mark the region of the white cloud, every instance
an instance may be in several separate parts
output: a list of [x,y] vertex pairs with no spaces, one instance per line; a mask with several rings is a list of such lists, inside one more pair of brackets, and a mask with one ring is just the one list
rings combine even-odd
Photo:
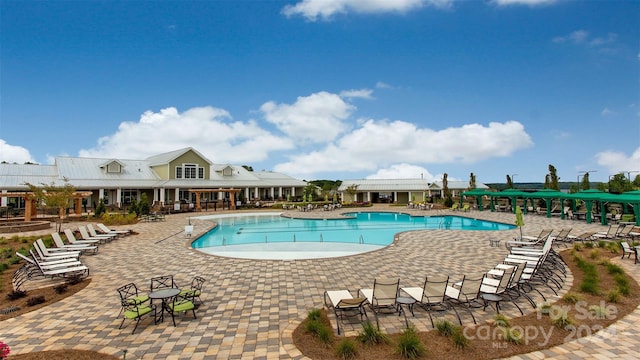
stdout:
[[260,109],[264,114],[265,119],[290,137],[299,141],[312,142],[323,142],[332,141],[347,128],[343,121],[349,117],[356,107],[347,103],[338,95],[322,91],[305,97],[298,97],[294,104],[277,104],[271,101],[262,105]]
[[402,13],[417,8],[428,5],[440,8],[448,8],[454,0],[303,0],[293,5],[288,5],[283,8],[282,13],[288,17],[300,15],[311,21],[315,21],[319,19],[327,19],[336,14],[351,12],[360,13],[386,13],[391,12]]
[[552,4],[556,2],[556,0],[494,0],[491,2],[499,6],[520,5],[527,5],[531,6],[544,5]]
[[340,96],[344,98],[355,98],[372,99],[372,95],[373,91],[369,89],[354,89],[350,90],[341,91]]
[[381,89],[387,89],[392,88],[392,86],[386,83],[380,81],[376,83],[376,88]]
[[600,166],[607,168],[609,174],[614,174],[623,171],[640,170],[640,147],[638,147],[631,156],[627,156],[624,152],[610,150],[598,153],[594,156],[597,162]]
[[606,108],[601,111],[601,115],[604,116],[615,115],[616,113],[615,111],[608,109],[610,108]]
[[232,121],[228,111],[208,106],[193,108],[181,113],[174,107],[165,108],[158,112],[148,111],[142,114],[138,122],[122,122],[115,134],[100,138],[96,147],[79,151],[79,156],[84,157],[139,159],[186,147],[194,147],[215,163],[244,163],[265,160],[271,151],[291,149],[293,145],[289,139],[276,136],[261,128],[253,121],[242,122]]
[[460,162],[471,163],[491,158],[508,156],[518,150],[530,147],[533,143],[522,124],[516,121],[501,123],[493,122],[486,126],[478,124],[471,124],[439,130],[418,127],[414,124],[402,121],[383,121],[368,120],[360,122],[358,128],[330,144],[323,149],[291,156],[289,162],[276,165],[275,170],[289,174],[301,175],[305,177],[313,173],[371,171],[400,162],[423,164]]
[[576,30],[569,34],[564,36],[559,36],[552,39],[553,42],[558,43],[571,43],[579,45],[584,45],[596,48],[616,43],[618,35],[614,33],[609,33],[604,37],[592,37],[588,31],[582,30]]
[[379,169],[373,174],[366,177],[368,179],[417,179],[421,178],[432,182],[440,179],[431,174],[425,167],[404,163],[399,164],[394,164],[386,168]]
[[14,163],[23,164],[27,162],[35,163],[35,162],[29,151],[25,148],[20,146],[16,146],[8,144],[4,139],[0,139],[0,162]]

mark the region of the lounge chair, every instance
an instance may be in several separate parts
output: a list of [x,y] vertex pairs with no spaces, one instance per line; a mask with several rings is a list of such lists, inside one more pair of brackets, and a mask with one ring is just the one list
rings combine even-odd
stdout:
[[455,306],[463,306],[471,316],[475,325],[477,323],[470,308],[475,307],[483,306],[480,296],[480,288],[485,275],[484,273],[475,275],[464,276],[462,280],[447,286],[445,293],[446,301],[451,304],[454,311],[459,321],[460,325],[462,325],[462,320]]
[[394,279],[375,279],[374,281],[373,288],[359,289],[358,292],[358,297],[366,297],[369,307],[373,310],[377,325],[379,328],[378,313],[385,309],[397,311],[397,306],[396,299],[398,295],[400,278]]
[[615,224],[617,225],[610,225],[607,231],[603,231],[597,232],[592,236],[596,238],[597,239],[616,239],[618,231],[621,230],[621,225]]
[[553,231],[552,229],[543,229],[538,236],[534,237],[535,236],[529,236],[525,235],[520,238],[517,238],[513,240],[507,241],[505,243],[506,248],[510,249],[514,247],[525,246],[541,246],[547,239]]
[[120,330],[126,319],[135,320],[136,323],[132,331],[132,335],[134,333],[142,317],[148,314],[153,316],[155,323],[156,317],[156,306],[152,304],[146,304],[146,300],[138,294],[137,288],[134,283],[130,283],[117,289],[121,302],[121,314],[124,314],[123,319],[119,327]]
[[[89,233],[87,227],[83,226],[79,226],[78,229],[82,238],[81,241],[97,243],[106,243],[113,238],[109,236],[94,236]],[[74,238],[74,234],[70,229],[66,229],[65,234],[67,235],[67,239],[72,243],[74,242],[68,239]]]
[[[98,246],[94,245],[77,245],[65,244],[59,236],[53,236],[53,240],[57,248],[64,249],[68,251],[80,251],[81,253],[85,253],[90,252],[94,254],[98,252]],[[52,233],[53,235],[57,233]]]
[[324,304],[329,309],[333,309],[336,319],[338,335],[340,335],[340,324],[344,319],[356,316],[360,316],[360,321],[363,322],[363,315],[368,321],[368,317],[365,308],[367,301],[366,297],[360,297],[354,298],[348,290],[336,290],[332,291],[324,291]]
[[622,258],[623,260],[626,254],[627,258],[629,259],[631,255],[635,255],[634,256],[637,261],[638,256],[637,251],[635,247],[631,247],[628,242],[624,241],[621,241],[620,244],[623,251]]
[[122,230],[112,229],[108,227],[102,223],[96,223],[97,230],[100,231],[105,234],[130,235],[131,231],[132,230]]
[[461,210],[464,212],[470,211],[470,205],[468,204],[464,204]]
[[594,234],[595,236],[596,232],[591,231],[589,232],[584,232],[578,235],[568,235],[567,237],[568,241],[573,242],[579,241],[583,243],[586,241],[592,241],[592,243],[595,239]]
[[57,277],[80,276],[85,277],[89,275],[89,268],[83,264],[79,264],[79,265],[75,263],[68,266],[49,266],[40,262],[33,260],[43,276],[48,277]]
[[450,309],[450,305],[446,301],[445,293],[449,281],[449,277],[445,275],[435,275],[431,276],[426,276],[423,287],[405,287],[401,288],[401,292],[404,292],[412,298],[427,311],[433,328],[434,324],[431,314],[432,310],[441,311]]
[[51,261],[40,261],[31,251],[30,253],[31,257],[26,256],[18,252],[16,254],[19,258],[37,266],[40,262],[40,266],[44,269],[51,270],[60,269],[77,266],[84,265],[80,261],[71,259],[67,259]]
[[86,227],[90,236],[94,238],[105,238],[107,242],[111,241],[118,238],[120,236],[117,234],[101,234],[96,231],[92,224],[87,224]]
[[458,203],[454,203],[451,207],[450,210],[453,211],[457,211],[459,209],[459,205]]
[[516,270],[518,270],[518,265],[514,265],[502,269],[501,274],[495,272],[493,273],[489,272],[483,279],[480,289],[481,294],[480,296],[484,303],[484,311],[491,303],[495,303],[495,309],[498,314],[500,311],[500,303],[507,297],[523,315],[523,311],[514,300],[508,291],[512,284]]
[[50,248],[46,247],[42,239],[37,239],[34,246],[38,246],[44,257],[73,257],[78,258],[82,252],[78,250],[72,250],[60,248]]
[[[76,239],[74,234],[72,230],[70,229],[65,229],[64,232],[68,242],[72,245],[95,245],[99,243],[101,241],[98,239],[90,239],[89,237],[85,237],[81,230],[81,233],[84,239],[80,240]],[[52,233],[52,236],[56,236],[58,237],[61,236],[57,233]],[[61,237],[59,241],[62,241]]]

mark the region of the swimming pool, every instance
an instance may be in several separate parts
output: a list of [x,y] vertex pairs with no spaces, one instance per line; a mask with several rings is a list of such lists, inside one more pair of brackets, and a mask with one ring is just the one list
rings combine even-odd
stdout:
[[208,219],[214,219],[218,226],[194,241],[191,246],[203,252],[224,256],[250,258],[302,258],[310,258],[340,256],[374,250],[390,245],[396,233],[413,230],[434,230],[438,229],[457,230],[506,230],[515,229],[513,225],[457,216],[412,216],[407,214],[391,212],[356,212],[343,214],[348,218],[338,219],[301,219],[282,217],[279,213],[259,214],[247,214],[243,216],[211,217],[202,217]]

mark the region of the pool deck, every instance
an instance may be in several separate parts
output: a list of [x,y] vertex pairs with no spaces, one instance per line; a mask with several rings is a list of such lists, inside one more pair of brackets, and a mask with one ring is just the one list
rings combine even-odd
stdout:
[[[190,240],[182,233],[189,217],[195,226],[194,238],[212,228],[213,221],[198,219],[194,213],[168,215],[165,222],[147,222],[123,227],[139,233],[101,246],[98,254],[81,258],[91,269],[92,282],[86,289],[57,303],[17,317],[0,322],[0,340],[8,344],[13,354],[62,349],[84,349],[121,356],[124,348],[129,359],[306,359],[292,343],[292,332],[310,309],[323,307],[323,291],[371,287],[376,277],[399,277],[403,286],[421,286],[426,274],[443,273],[456,277],[466,273],[487,271],[502,260],[507,253],[505,246],[491,247],[489,239],[508,240],[519,234],[519,230],[493,232],[432,230],[401,233],[393,245],[381,250],[346,257],[302,260],[254,260],[227,258],[204,254],[188,247]],[[187,286],[196,274],[206,279],[202,297],[204,302],[196,312],[197,320],[188,315],[178,315],[175,328],[169,320],[156,325],[149,319],[142,320],[135,334],[130,334],[134,323],[126,321],[124,329],[118,329],[120,306],[116,288],[133,281],[143,290],[147,290],[151,276],[172,274],[179,285]],[[637,358],[640,345],[640,307],[620,320],[605,331],[541,351],[517,356],[512,359],[572,359]],[[543,228],[573,227],[572,234],[607,229],[601,225],[525,214],[523,234],[536,235]],[[452,214],[510,223],[514,223],[514,214],[471,211]],[[379,316],[383,332],[400,332],[404,327],[404,318],[391,314]],[[310,212],[285,211],[290,217],[333,217],[353,209],[339,209],[332,211],[317,210]],[[361,210],[399,211],[422,215],[448,214],[448,211],[425,211],[379,205]],[[416,317],[408,319],[420,330],[430,330],[431,326],[426,311],[416,308]],[[621,265],[636,280],[640,279],[640,265],[634,265],[632,260],[616,258],[614,262]],[[495,315],[494,311],[474,310],[479,323]],[[506,303],[502,311],[508,316],[520,315],[513,305]],[[347,335],[356,334],[360,324],[346,324]],[[524,311],[534,311],[525,301],[519,301]],[[570,274],[559,296],[564,294],[572,279]],[[556,297],[549,290],[544,293],[552,302]],[[68,223],[63,228],[76,228],[78,224]],[[336,320],[330,315],[334,329]],[[462,321],[471,323],[466,315]]]

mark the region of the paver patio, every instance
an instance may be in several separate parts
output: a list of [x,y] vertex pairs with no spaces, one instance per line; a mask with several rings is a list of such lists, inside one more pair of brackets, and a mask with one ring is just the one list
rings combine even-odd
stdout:
[[[435,230],[401,233],[393,245],[381,250],[347,257],[309,260],[250,260],[216,257],[189,248],[188,242],[212,228],[214,222],[199,219],[191,213],[168,215],[165,222],[148,222],[122,227],[132,229],[139,233],[101,246],[98,255],[82,257],[91,270],[92,282],[86,289],[53,305],[0,323],[0,340],[10,345],[13,354],[69,348],[97,351],[121,356],[123,348],[127,350],[127,359],[304,359],[303,355],[292,345],[291,334],[310,309],[323,307],[323,292],[327,289],[356,289],[371,286],[375,277],[400,277],[402,286],[420,286],[425,275],[436,272],[449,274],[454,277],[470,272],[487,271],[502,260],[507,253],[505,246],[491,247],[488,239],[508,240],[519,234],[518,230],[496,232]],[[188,314],[178,316],[176,328],[168,321],[155,325],[151,319],[142,320],[135,334],[131,335],[132,324],[118,330],[120,306],[116,288],[129,282],[135,282],[141,290],[148,290],[150,277],[172,273],[178,285],[187,286],[195,275],[207,278],[202,297],[204,304],[196,311],[197,320]],[[586,358],[595,359],[615,357],[637,358],[640,341],[636,324],[640,323],[640,308],[614,324],[615,336],[605,336],[607,332],[545,350],[515,357],[521,359],[558,358]],[[588,230],[597,231],[605,229],[600,225],[525,214],[525,234],[536,234],[543,228],[572,227],[574,235]],[[510,223],[515,221],[514,214],[474,211],[454,214]],[[404,326],[404,319],[395,315],[381,315],[380,325],[384,332],[399,332]],[[410,319],[420,331],[432,328],[425,311],[416,310],[416,317]],[[319,211],[309,212],[285,211],[291,216],[319,217],[334,216],[342,209],[331,212]],[[640,279],[640,266],[619,258],[615,261],[636,279]],[[399,211],[425,215],[438,213],[377,205],[374,210]],[[183,232],[188,216],[195,225],[194,238],[186,239]],[[479,321],[494,315],[492,311],[475,310]],[[506,303],[504,311],[511,317],[520,313]],[[360,325],[346,326],[347,334],[355,334]],[[523,310],[532,311],[530,306],[521,301]],[[78,224],[68,223],[65,227],[75,228]]]

